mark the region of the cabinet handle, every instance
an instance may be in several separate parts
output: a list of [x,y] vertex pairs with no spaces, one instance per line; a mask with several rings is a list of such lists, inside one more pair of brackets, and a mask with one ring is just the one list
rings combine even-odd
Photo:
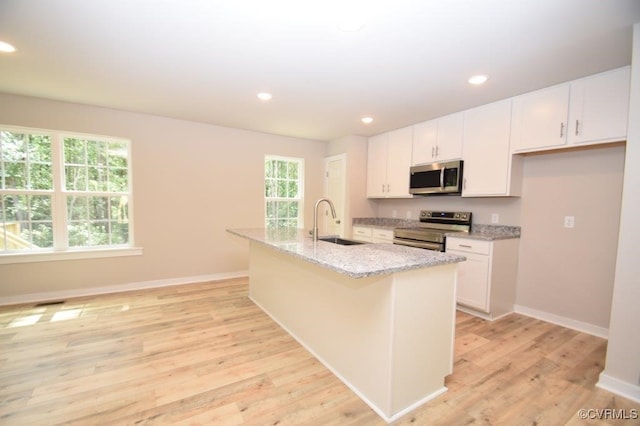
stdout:
[[387,192],[390,192],[390,184],[387,184]]
[[439,155],[439,146],[436,146],[435,149],[436,157],[440,156]]
[[578,136],[579,134],[579,120],[576,120],[575,131],[575,135]]
[[433,159],[435,156],[435,147],[432,147],[431,156]]
[[470,245],[463,244],[459,244],[460,247],[468,248],[472,248],[472,246]]
[[562,121],[560,127],[560,138],[564,137],[564,129],[565,125]]
[[385,190],[385,184],[382,184],[382,191],[384,194]]

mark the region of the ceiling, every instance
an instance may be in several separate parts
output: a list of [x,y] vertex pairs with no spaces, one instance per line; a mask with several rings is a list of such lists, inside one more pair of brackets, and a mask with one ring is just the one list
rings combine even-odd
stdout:
[[[0,39],[16,46],[18,52],[0,55],[0,92],[54,99],[316,140],[330,140],[349,135],[371,135],[631,63],[632,24],[640,21],[640,0],[133,0],[0,0]],[[336,25],[346,16],[357,12],[367,18],[361,31],[343,32]],[[490,75],[485,86],[469,86],[468,77],[480,73]],[[255,95],[263,90],[274,94],[269,102],[259,101]],[[365,126],[359,118],[373,116],[374,122]]]

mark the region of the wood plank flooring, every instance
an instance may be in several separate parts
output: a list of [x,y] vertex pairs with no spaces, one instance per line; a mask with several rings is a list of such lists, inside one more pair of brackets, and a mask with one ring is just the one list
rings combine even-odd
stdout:
[[[171,424],[183,425],[236,424],[263,425],[385,425],[384,421],[340,381],[248,299],[248,279],[231,280],[82,298],[45,306],[28,305],[0,307],[0,425],[152,425]],[[640,424],[638,419],[580,420],[578,409],[612,409],[631,418],[640,406],[594,386],[604,365],[606,340],[515,314],[491,323],[460,312],[457,317],[454,374],[447,378],[448,392],[398,420],[395,425],[439,425],[474,424],[487,425]]]

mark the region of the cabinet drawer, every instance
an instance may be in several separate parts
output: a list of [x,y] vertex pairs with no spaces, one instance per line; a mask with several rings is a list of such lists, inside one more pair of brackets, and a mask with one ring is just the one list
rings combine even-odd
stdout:
[[364,227],[354,226],[352,229],[352,238],[357,241],[368,242],[372,242],[372,229],[368,227]]
[[456,238],[448,237],[446,240],[446,251],[452,250],[473,253],[488,255],[490,254],[491,245],[491,241],[482,241],[470,239]]
[[381,229],[375,229],[375,227],[372,231],[372,236],[376,243],[377,242],[392,242],[393,240],[394,235],[393,230]]

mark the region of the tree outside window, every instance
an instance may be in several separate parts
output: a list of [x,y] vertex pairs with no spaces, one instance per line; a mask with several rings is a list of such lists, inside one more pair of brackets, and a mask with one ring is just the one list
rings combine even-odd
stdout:
[[265,227],[270,228],[285,228],[289,227],[298,228],[303,228],[303,190],[304,186],[303,179],[304,173],[303,169],[304,159],[294,158],[271,156],[265,156]]
[[18,252],[45,251],[64,251],[70,248],[120,247],[131,245],[130,204],[131,200],[130,181],[129,141],[83,135],[66,135],[59,132],[1,127],[0,132],[0,254]]

